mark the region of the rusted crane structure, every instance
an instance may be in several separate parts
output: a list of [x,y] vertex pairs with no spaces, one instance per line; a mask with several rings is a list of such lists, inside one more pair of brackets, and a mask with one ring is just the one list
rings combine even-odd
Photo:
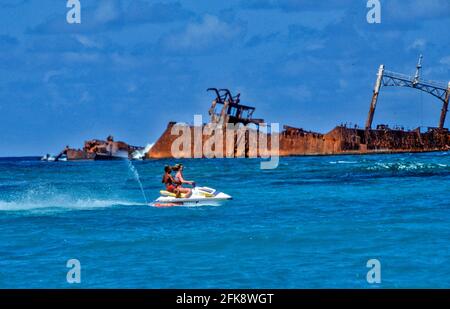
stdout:
[[264,123],[264,119],[254,119],[253,114],[255,110],[255,107],[240,104],[240,92],[235,97],[231,94],[230,90],[226,89],[208,88],[207,91],[211,91],[215,93],[216,97],[212,102],[209,112],[211,123],[216,123],[221,124],[232,123],[234,124],[241,123],[245,125],[252,124],[258,126],[263,123]]
[[450,81],[447,85],[439,82],[422,80],[421,76],[422,62],[423,57],[421,54],[416,68],[416,72],[414,76],[410,76],[385,70],[385,65],[380,65],[378,72],[368,115],[365,127],[368,131],[371,129],[375,111],[380,91],[382,86],[387,87],[406,87],[416,89],[427,93],[442,101],[442,108],[438,126],[439,129],[443,129],[445,125],[446,115],[447,115],[450,93]]

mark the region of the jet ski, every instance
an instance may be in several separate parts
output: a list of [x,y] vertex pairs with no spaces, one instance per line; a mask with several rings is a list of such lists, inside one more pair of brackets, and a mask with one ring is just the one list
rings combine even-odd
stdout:
[[186,198],[186,194],[182,194],[177,198],[175,194],[165,190],[160,191],[161,196],[153,202],[153,206],[160,207],[183,206],[210,205],[215,205],[221,202],[232,199],[230,195],[218,191],[212,188],[206,187],[196,187],[192,189],[192,195]]

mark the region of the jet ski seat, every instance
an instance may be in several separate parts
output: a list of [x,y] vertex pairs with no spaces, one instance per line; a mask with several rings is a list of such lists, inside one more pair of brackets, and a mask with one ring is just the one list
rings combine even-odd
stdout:
[[[215,190],[208,188],[204,187],[206,188],[198,188],[198,195],[201,196],[205,197],[210,198],[215,196]],[[176,197],[176,194],[168,191],[166,190],[160,190],[160,192],[161,196],[174,197]],[[178,197],[182,198],[186,198],[186,194],[182,194]]]
[[[160,192],[161,196],[177,197],[176,196],[176,194],[165,190],[161,190]],[[185,198],[186,194],[182,194],[181,193],[180,198]]]

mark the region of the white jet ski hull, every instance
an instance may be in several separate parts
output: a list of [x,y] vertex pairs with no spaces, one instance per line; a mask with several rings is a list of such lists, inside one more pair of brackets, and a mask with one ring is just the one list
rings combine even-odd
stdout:
[[156,201],[157,202],[175,203],[180,202],[196,202],[217,201],[223,201],[230,200],[231,198],[232,197],[224,193],[219,193],[217,196],[213,197],[198,197],[192,196],[188,198],[181,198],[167,197],[163,196],[158,198]]
[[171,194],[173,196],[161,196],[155,200],[155,203],[178,204],[202,204],[210,202],[220,202],[232,199],[231,196],[222,192],[218,192],[214,189],[209,188],[205,187],[198,187],[194,188],[190,197],[183,197],[177,198]]

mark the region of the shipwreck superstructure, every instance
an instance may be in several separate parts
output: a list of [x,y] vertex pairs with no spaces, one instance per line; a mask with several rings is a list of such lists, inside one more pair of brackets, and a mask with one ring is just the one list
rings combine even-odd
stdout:
[[264,119],[254,119],[253,114],[255,110],[255,107],[240,104],[240,92],[235,96],[232,95],[229,89],[224,89],[210,88],[206,91],[211,91],[215,93],[216,97],[212,102],[211,106],[209,110],[210,119],[211,123],[217,123],[221,124],[228,123],[232,123],[234,124],[241,123],[245,125],[254,124],[258,126],[263,123],[264,123]]
[[[222,128],[227,134],[231,134],[225,128],[229,124],[246,126],[258,134],[264,134],[260,132],[261,126],[268,127],[263,119],[254,118],[253,115],[256,108],[248,105],[241,104],[240,97],[240,93],[233,95],[229,89],[208,88],[207,91],[216,94],[212,102],[209,111],[210,120],[209,124]],[[172,157],[171,150],[171,146],[178,137],[178,136],[171,134],[173,127],[178,123],[174,122],[170,122],[162,135],[147,154],[147,158],[165,158]],[[241,136],[233,131],[233,145],[231,150],[227,148],[226,136],[224,134],[223,149],[222,153],[224,157],[231,152],[231,156],[236,157],[249,157],[249,131]],[[195,139],[194,134],[195,130],[194,126],[190,126],[190,130],[192,134],[191,139],[192,143],[189,151],[182,151],[182,157],[198,157],[195,153]],[[204,144],[209,136],[201,136],[201,144]],[[202,124],[202,129],[204,128],[206,124]],[[237,146],[243,144],[242,148]],[[270,135],[267,136],[270,140]]]
[[[341,125],[324,134],[290,126],[283,126],[283,130],[279,133],[279,148],[276,153],[271,153],[276,150],[268,148],[268,152],[272,155],[288,156],[293,155],[322,155],[412,152],[442,151],[450,149],[450,134],[445,125],[450,93],[450,81],[448,84],[425,80],[421,79],[422,56],[420,56],[415,75],[410,76],[386,70],[384,65],[380,66],[378,72],[366,122],[363,128]],[[374,128],[372,127],[377,103],[382,87],[407,87],[425,92],[442,102],[442,109],[437,127],[428,127],[425,132],[418,127],[412,130],[406,130],[402,128],[391,128],[386,125],[378,125]],[[241,94],[233,96],[230,90],[226,89],[209,88],[208,91],[216,94],[209,109],[210,123],[221,125],[229,123],[247,125],[258,133],[266,135],[266,140],[270,142],[271,134],[260,128],[266,125],[263,119],[253,118],[255,107],[241,104]],[[147,158],[172,158],[171,146],[178,136],[171,135],[171,131],[176,122],[170,122],[161,136],[147,154]],[[240,152],[235,148],[235,156],[248,156],[248,133],[245,137],[245,150]],[[191,154],[186,153],[184,157],[195,157]],[[203,141],[207,139],[204,135]]]

